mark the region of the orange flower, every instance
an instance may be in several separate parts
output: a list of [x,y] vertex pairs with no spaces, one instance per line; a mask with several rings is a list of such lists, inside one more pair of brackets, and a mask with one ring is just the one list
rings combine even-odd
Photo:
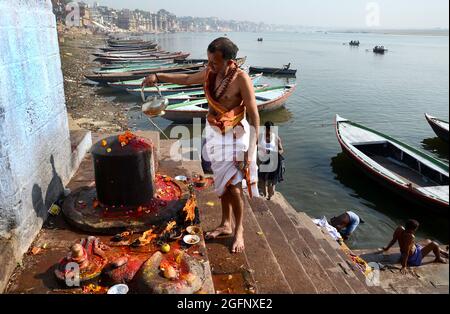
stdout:
[[156,235],[153,233],[153,229],[152,229],[143,233],[142,237],[139,238],[139,242],[140,241],[142,245],[146,245],[151,243],[152,241],[158,237],[158,235]]
[[106,140],[102,140],[101,143],[102,146],[105,147],[106,147],[108,143],[107,142]]
[[125,133],[118,136],[118,139],[122,146],[123,147],[129,144],[129,142],[136,138],[136,134],[135,136],[132,132],[129,131],[126,131]]
[[169,222],[165,230],[164,229],[165,234],[166,232],[168,233],[173,230],[173,229],[176,225],[176,221],[171,221],[173,222]]
[[184,221],[188,221],[193,222],[195,219],[195,210],[197,206],[197,202],[196,197],[193,193],[190,198],[187,202],[183,210],[186,214],[186,220]]

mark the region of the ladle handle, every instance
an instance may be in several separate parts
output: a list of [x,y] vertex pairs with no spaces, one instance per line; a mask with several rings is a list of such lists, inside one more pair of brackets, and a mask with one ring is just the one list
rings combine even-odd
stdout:
[[[145,90],[145,86],[142,86],[141,89],[141,97],[143,102],[147,101],[146,100],[144,90]],[[154,87],[156,87],[157,91],[159,96],[162,97],[162,94],[158,85],[159,84],[155,84]]]

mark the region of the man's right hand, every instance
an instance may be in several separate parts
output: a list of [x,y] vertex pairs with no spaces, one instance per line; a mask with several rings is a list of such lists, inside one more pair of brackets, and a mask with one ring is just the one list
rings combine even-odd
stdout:
[[155,86],[158,81],[157,78],[158,77],[154,74],[150,74],[152,75],[147,76],[144,80],[142,84],[142,87],[151,87]]

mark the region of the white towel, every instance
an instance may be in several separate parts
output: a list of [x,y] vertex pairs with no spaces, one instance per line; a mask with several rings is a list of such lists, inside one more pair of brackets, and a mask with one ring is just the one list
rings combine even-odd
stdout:
[[323,219],[313,219],[314,224],[315,224],[318,226],[326,229],[332,238],[336,240],[336,241],[342,239],[342,238],[341,234],[337,231],[337,229],[330,225],[329,224],[326,217],[321,218]]

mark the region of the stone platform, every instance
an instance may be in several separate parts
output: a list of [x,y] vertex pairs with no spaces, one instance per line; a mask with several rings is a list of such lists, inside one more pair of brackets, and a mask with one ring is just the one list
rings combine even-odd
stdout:
[[395,294],[449,294],[449,265],[433,263],[434,259],[433,253],[426,257],[422,266],[410,268],[406,275],[400,274],[401,265],[400,260],[401,255],[398,247],[392,249],[387,253],[381,253],[376,250],[360,250],[354,251],[368,262],[377,263],[380,270],[379,276],[380,284],[388,293]]
[[[328,234],[317,227],[307,215],[294,209],[281,194],[277,193],[271,202],[261,199],[251,200],[246,197],[244,218],[246,249],[244,254],[230,254],[233,237],[224,237],[205,243],[203,239],[198,251],[203,257],[208,280],[201,292],[227,294],[271,293],[334,294],[376,294],[426,292],[427,290],[411,290],[397,288],[396,292],[383,283],[378,287],[367,285],[366,278],[340,247]],[[82,293],[76,290],[62,290],[55,282],[52,270],[54,264],[74,241],[87,234],[70,228],[60,216],[48,220],[45,227],[34,243],[35,248],[48,244],[48,249],[37,255],[26,255],[22,266],[18,267],[9,284],[8,293]],[[180,175],[191,176],[204,174],[198,154],[194,152],[195,160],[174,161],[169,156],[170,147],[176,141],[158,141],[159,172],[174,177]],[[221,212],[220,201],[211,188],[196,193],[203,231],[208,231],[218,226],[221,220]],[[93,183],[92,162],[88,155],[70,185],[73,190]],[[437,287],[433,291],[437,293],[448,293],[448,287],[442,286],[442,275],[446,270],[448,275],[448,265],[442,265],[442,271],[435,273],[430,269],[430,274],[436,277],[433,282]],[[410,287],[421,287],[423,283],[409,280]],[[149,133],[146,137],[155,137],[157,133]]]
[[[22,264],[17,267],[9,282],[6,293],[11,293],[15,294],[20,293],[53,294],[80,294],[84,292],[81,288],[71,289],[65,288],[56,278],[54,274],[57,264],[62,257],[66,255],[71,245],[81,239],[93,235],[92,233],[81,230],[67,223],[62,214],[56,217],[49,217],[40,233],[34,242],[28,254],[24,256]],[[204,271],[205,280],[199,293],[214,293],[213,283],[205,243],[202,235],[200,244],[187,248],[186,252],[200,262]],[[92,157],[89,153],[81,163],[80,167],[68,186],[73,191],[84,188],[88,190],[94,185],[94,175]],[[158,133],[152,132],[136,132],[137,135],[152,139],[158,154],[159,148],[159,137]],[[103,243],[110,244],[110,236],[96,235]],[[112,135],[100,135],[96,134],[93,137],[93,142]],[[170,169],[164,168],[168,165],[162,165],[158,170],[162,173]],[[155,252],[151,249],[148,253],[148,258]],[[178,248],[178,241],[172,245],[174,248]]]

